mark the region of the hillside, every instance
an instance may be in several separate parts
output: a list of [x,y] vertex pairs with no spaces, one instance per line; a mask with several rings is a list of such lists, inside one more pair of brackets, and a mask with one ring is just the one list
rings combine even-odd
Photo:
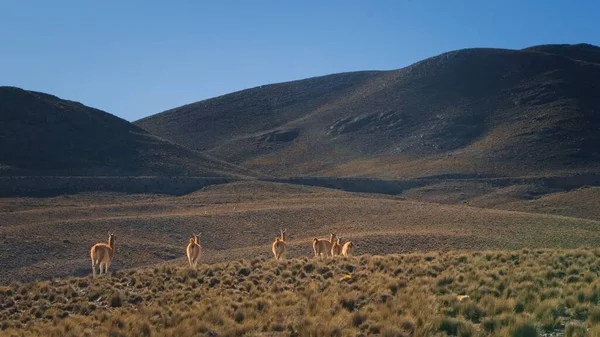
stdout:
[[402,178],[444,175],[479,175],[498,176],[548,175],[596,171],[600,160],[600,100],[597,95],[600,84],[600,64],[596,64],[599,48],[590,45],[558,46],[545,45],[521,50],[489,49],[465,49],[439,55],[398,70],[345,73],[258,87],[179,107],[139,120],[135,124],[159,136],[188,147],[246,167],[281,176],[309,175],[334,176],[365,176],[385,178]]
[[366,255],[325,261],[303,258],[279,262],[262,259],[249,259],[213,265],[203,265],[196,269],[179,266],[168,266],[115,272],[107,278],[75,278],[0,286],[0,335],[5,336],[144,336],[384,336],[388,337],[463,336],[600,336],[600,290],[598,286],[598,250],[556,250],[524,249],[519,251],[456,252],[375,256]]
[[523,49],[526,50],[559,55],[582,61],[595,63],[600,64],[600,47],[588,44],[577,44],[573,45],[564,44],[560,45],[546,45],[534,46],[529,48]]
[[[577,248],[583,246],[596,246],[600,239],[598,212],[593,202],[582,204],[575,198],[562,197],[564,210],[556,209],[548,212],[556,203],[547,205],[543,200],[517,203],[515,197],[504,203],[506,209],[485,209],[463,205],[446,205],[408,200],[414,196],[410,193],[396,196],[346,192],[325,188],[253,181],[242,181],[228,184],[215,185],[181,196],[148,194],[86,193],[48,198],[0,198],[0,260],[2,264],[0,283],[70,276],[84,276],[90,273],[89,249],[93,244],[107,240],[107,230],[116,232],[116,255],[111,267],[116,271],[167,262],[178,264],[184,263],[187,238],[192,233],[202,232],[203,263],[212,263],[271,257],[271,243],[281,228],[288,228],[288,258],[310,257],[312,253],[311,239],[334,232],[343,239],[356,242],[356,254],[388,254],[421,251],[544,248]],[[597,205],[598,192],[582,190]]]
[[0,87],[0,175],[37,175],[92,176],[115,175],[137,176],[146,175],[185,175],[239,177],[248,174],[248,171],[187,149],[155,136],[128,122],[102,111],[75,102],[64,100],[47,94],[10,87]]

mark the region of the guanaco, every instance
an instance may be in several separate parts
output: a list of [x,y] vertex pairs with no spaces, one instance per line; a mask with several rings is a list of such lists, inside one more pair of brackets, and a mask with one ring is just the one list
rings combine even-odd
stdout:
[[315,255],[315,257],[321,257],[326,256],[331,253],[331,249],[335,240],[336,234],[335,236],[335,232],[330,234],[330,240],[324,239],[313,238],[313,247]]
[[331,250],[331,256],[334,257],[340,255],[342,251],[341,238],[338,237],[336,242],[334,243],[333,244]]
[[276,260],[283,259],[285,259],[286,253],[286,246],[285,239],[286,229],[280,229],[280,237],[276,237],[275,240],[272,245],[272,251]]
[[341,254],[344,256],[351,256],[354,245],[352,241],[349,241],[345,243],[344,244],[342,247]]
[[93,277],[96,277],[96,268],[99,267],[99,275],[102,275],[103,265],[104,267],[104,274],[108,273],[109,268],[114,255],[114,245],[115,235],[109,231],[108,234],[109,234],[108,243],[98,243],[92,246],[90,253],[93,273]]
[[190,267],[193,267],[197,265],[199,261],[201,256],[200,235],[192,234],[192,237],[190,237],[187,247],[186,251]]

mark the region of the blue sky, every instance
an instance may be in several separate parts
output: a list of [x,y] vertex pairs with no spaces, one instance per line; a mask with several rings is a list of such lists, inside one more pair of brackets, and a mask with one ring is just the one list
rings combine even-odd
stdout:
[[422,59],[455,49],[477,47],[522,48],[533,45],[551,43],[591,43],[600,46],[600,1],[490,1],[476,0],[318,1],[257,0],[253,1],[85,1],[0,0],[0,84],[45,92],[101,109],[131,121],[174,107],[231,92],[264,84],[305,78],[339,72],[361,70],[384,70],[400,68]]

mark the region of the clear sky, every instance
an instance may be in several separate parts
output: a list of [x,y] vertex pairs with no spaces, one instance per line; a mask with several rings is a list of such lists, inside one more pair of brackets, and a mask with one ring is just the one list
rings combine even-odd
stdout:
[[157,1],[119,0],[93,1],[0,0],[0,85],[9,85],[48,93],[101,109],[131,121],[174,107],[231,92],[264,84],[292,80],[345,71],[398,69],[422,59],[455,49],[477,47],[523,48],[531,45],[553,43],[588,43],[600,45],[600,1],[450,0],[372,0],[338,0]]

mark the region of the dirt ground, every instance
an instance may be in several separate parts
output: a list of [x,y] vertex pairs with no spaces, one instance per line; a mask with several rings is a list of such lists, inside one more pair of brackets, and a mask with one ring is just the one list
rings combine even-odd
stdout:
[[312,253],[311,239],[315,237],[326,238],[333,231],[344,240],[354,240],[357,254],[381,254],[436,250],[464,250],[542,248],[573,248],[597,245],[600,241],[597,217],[584,209],[579,212],[588,218],[574,217],[552,207],[552,202],[577,199],[570,194],[597,195],[596,190],[546,196],[544,200],[505,203],[493,209],[477,207],[462,203],[446,204],[417,201],[418,193],[395,196],[353,193],[315,187],[250,181],[208,187],[190,194],[178,197],[163,195],[134,195],[111,193],[90,193],[47,198],[0,198],[0,283],[68,276],[85,276],[91,272],[89,250],[93,244],[107,240],[108,230],[116,232],[116,253],[112,266],[114,271],[166,262],[177,264],[185,264],[185,247],[190,233],[200,232],[203,249],[202,263],[207,263],[272,256],[270,246],[281,227],[288,229],[289,257],[310,257]]

